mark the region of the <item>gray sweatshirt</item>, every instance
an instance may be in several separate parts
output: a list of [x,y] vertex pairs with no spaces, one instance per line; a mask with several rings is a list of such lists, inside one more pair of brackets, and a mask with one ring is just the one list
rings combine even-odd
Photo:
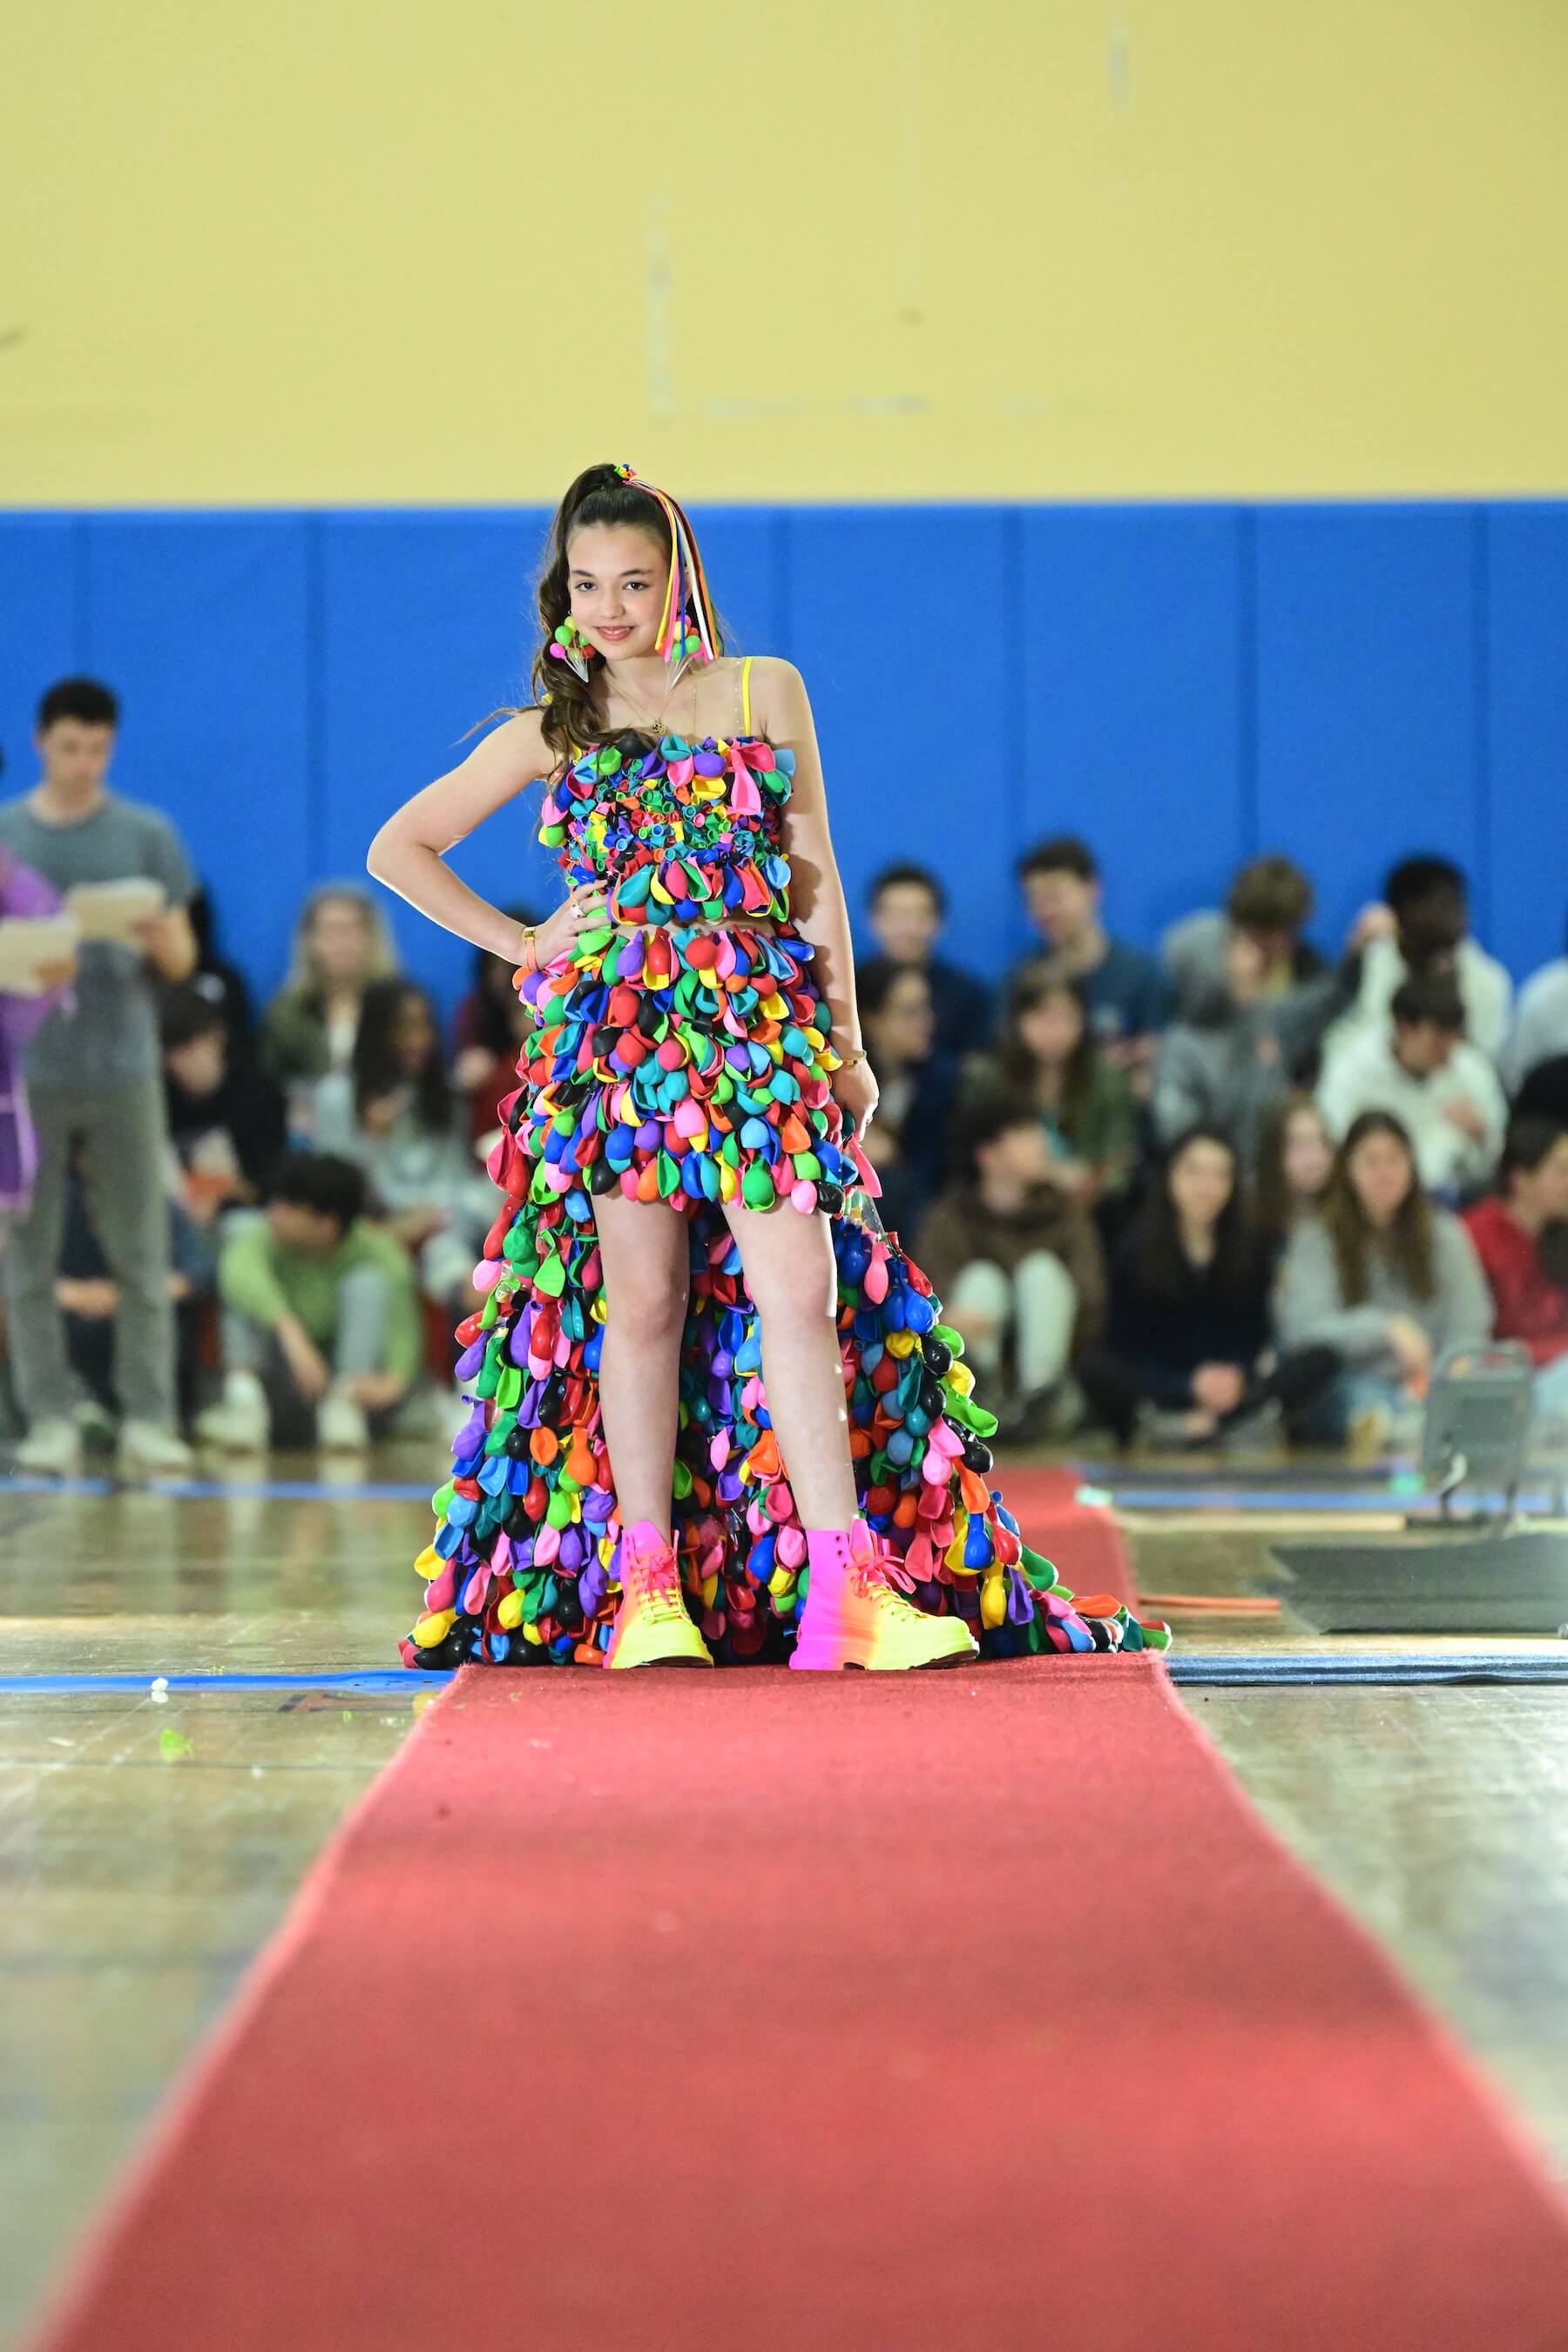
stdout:
[[1334,1347],[1356,1370],[1399,1377],[1399,1363],[1386,1339],[1387,1320],[1395,1314],[1409,1317],[1426,1332],[1436,1353],[1449,1346],[1480,1344],[1491,1337],[1492,1299],[1468,1233],[1459,1220],[1444,1209],[1433,1209],[1436,1291],[1430,1299],[1418,1298],[1378,1250],[1370,1255],[1368,1300],[1357,1305],[1345,1305],[1330,1235],[1317,1217],[1304,1219],[1293,1228],[1275,1282],[1274,1307],[1275,1335],[1282,1350],[1310,1344]]

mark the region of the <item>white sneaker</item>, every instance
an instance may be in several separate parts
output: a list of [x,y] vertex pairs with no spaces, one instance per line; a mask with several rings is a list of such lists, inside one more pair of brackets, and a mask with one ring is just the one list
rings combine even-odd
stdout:
[[200,1441],[237,1454],[267,1453],[271,1440],[270,1412],[265,1386],[258,1373],[239,1368],[226,1373],[222,1401],[202,1412],[195,1423]]
[[126,1475],[187,1476],[196,1466],[194,1450],[174,1433],[153,1422],[128,1418],[122,1423],[115,1460],[116,1471]]
[[64,1476],[73,1475],[79,1469],[81,1457],[80,1433],[74,1419],[62,1416],[43,1418],[34,1423],[14,1451],[15,1468],[29,1474]]
[[359,1452],[368,1449],[370,1443],[369,1424],[363,1410],[349,1397],[333,1390],[321,1400],[317,1412],[317,1437],[320,1447],[325,1452]]

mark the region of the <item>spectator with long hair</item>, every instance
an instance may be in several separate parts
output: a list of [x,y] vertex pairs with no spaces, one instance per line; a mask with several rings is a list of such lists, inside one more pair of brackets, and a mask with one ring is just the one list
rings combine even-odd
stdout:
[[1492,1305],[1472,1241],[1458,1217],[1429,1200],[1422,1188],[1410,1134],[1397,1117],[1370,1109],[1354,1119],[1341,1145],[1321,1216],[1297,1223],[1281,1261],[1275,1296],[1275,1328],[1281,1348],[1332,1348],[1344,1362],[1334,1390],[1315,1415],[1315,1433],[1331,1442],[1348,1439],[1356,1453],[1374,1454],[1391,1440],[1412,1441],[1435,1360],[1448,1346],[1484,1343],[1491,1329]]
[[1223,1132],[1199,1125],[1175,1139],[1139,1210],[1111,1256],[1106,1346],[1083,1356],[1077,1373],[1094,1412],[1125,1443],[1135,1435],[1161,1446],[1188,1447],[1223,1439],[1235,1444],[1277,1433],[1321,1395],[1337,1370],[1337,1359],[1319,1346],[1276,1359],[1269,1330],[1270,1249],[1247,1215],[1235,1147]]
[[472,1271],[490,1212],[492,1192],[470,1150],[467,1105],[449,1084],[436,1010],[426,991],[413,982],[385,978],[366,986],[350,1069],[322,1077],[316,1092],[314,1137],[320,1150],[357,1164],[367,1177],[374,1204],[417,1261],[422,1288],[428,1297],[451,1304],[470,1296]]
[[890,1232],[910,1231],[946,1178],[949,1126],[959,1079],[958,1060],[934,1045],[934,1010],[929,981],[919,966],[881,962],[866,980],[856,974],[860,1027],[879,1092],[876,1117],[868,1129],[863,1147],[882,1187],[878,1212]]
[[293,1125],[300,1130],[310,1126],[313,1085],[331,1072],[346,1072],[352,1060],[364,991],[373,982],[390,978],[399,971],[397,955],[383,908],[370,893],[355,883],[331,882],[316,887],[307,898],[295,930],[291,964],[285,983],[266,1012],[260,1052],[266,1067],[286,1089]]
[[1334,1136],[1314,1096],[1306,1088],[1296,1088],[1278,1099],[1261,1126],[1255,1165],[1252,1201],[1254,1217],[1263,1235],[1281,1248],[1298,1222],[1319,1212],[1333,1171],[1336,1150]]
[[1139,1111],[1131,1083],[1100,1051],[1078,989],[1067,972],[1044,960],[1016,970],[1005,996],[994,1053],[973,1065],[964,1085],[984,1091],[998,1086],[1033,1103],[1047,1146],[1054,1181],[1086,1209],[1125,1190],[1138,1153]]
[[[521,1049],[535,1024],[531,1005],[517,990],[515,962],[483,948],[475,948],[472,985],[458,1005],[453,1024],[457,1053],[452,1082],[469,1102],[469,1134],[475,1141],[494,1133],[499,1124],[498,1104],[518,1083],[517,1067]],[[502,910],[510,919],[527,926],[539,919],[527,908],[512,905]]]
[[1510,1126],[1500,1167],[1497,1192],[1466,1212],[1464,1219],[1494,1301],[1493,1337],[1522,1343],[1536,1364],[1536,1414],[1558,1434],[1568,1423],[1568,1127],[1543,1119],[1516,1117]]

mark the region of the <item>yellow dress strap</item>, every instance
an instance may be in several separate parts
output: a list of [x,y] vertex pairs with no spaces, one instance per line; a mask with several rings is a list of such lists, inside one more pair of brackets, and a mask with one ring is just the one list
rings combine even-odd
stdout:
[[750,688],[750,676],[754,656],[749,656],[743,659],[742,673],[742,731],[748,735],[752,732]]

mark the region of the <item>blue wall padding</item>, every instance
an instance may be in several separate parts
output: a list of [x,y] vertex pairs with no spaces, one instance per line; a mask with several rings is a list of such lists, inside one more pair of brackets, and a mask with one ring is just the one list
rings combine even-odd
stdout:
[[[994,976],[1028,943],[1013,861],[1044,832],[1081,830],[1102,855],[1112,927],[1146,941],[1190,906],[1215,901],[1237,860],[1262,847],[1291,851],[1318,878],[1321,941],[1331,946],[1395,856],[1436,847],[1472,873],[1477,929],[1520,977],[1563,948],[1568,792],[1568,502],[719,509],[696,513],[715,597],[742,645],[795,658],[810,685],[826,769],[833,841],[858,925],[868,875],[892,854],[937,865],[952,896],[949,950]],[[108,678],[125,704],[113,781],[172,813],[215,890],[226,948],[268,993],[280,979],[297,905],[311,878],[362,875],[368,839],[398,801],[466,756],[465,730],[494,707],[523,698],[542,509],[0,514],[0,733],[8,793],[33,782],[33,708],[45,684],[78,667]],[[538,797],[531,793],[453,855],[457,870],[496,899],[554,903],[556,868],[532,840]],[[469,951],[389,899],[406,961],[450,1003],[466,981]]]

